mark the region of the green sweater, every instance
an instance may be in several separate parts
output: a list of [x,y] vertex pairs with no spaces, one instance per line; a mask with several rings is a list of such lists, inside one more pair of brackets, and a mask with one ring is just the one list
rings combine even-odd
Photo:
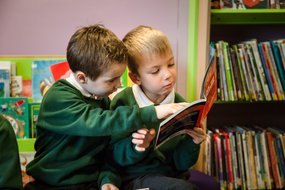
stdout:
[[[113,156],[112,160],[123,178],[127,180],[146,174],[157,173],[163,174],[169,176],[176,176],[184,172],[196,163],[199,155],[200,145],[195,144],[192,139],[189,135],[181,135],[174,138],[169,141],[156,150],[153,150],[153,147],[148,148],[146,152],[137,152],[134,148],[134,146],[131,141],[131,133],[126,136],[112,136],[112,142],[113,146],[112,148],[113,152]],[[137,105],[133,92],[132,93],[132,88],[128,87],[114,97],[111,104],[111,109],[116,109],[122,106],[132,106]],[[175,102],[185,102],[185,100],[177,93],[175,93]],[[149,123],[141,126],[144,127],[151,128],[153,124]]]
[[109,110],[110,102],[109,98],[105,98],[101,100],[97,100],[83,96],[75,87],[65,80],[59,80],[48,90],[42,100],[37,125],[37,138],[35,144],[35,148],[36,152],[34,160],[30,162],[27,167],[27,173],[36,179],[50,185],[57,186],[65,186],[79,184],[83,183],[98,182],[98,187],[106,183],[121,184],[118,176],[113,173],[104,159],[108,153],[106,150],[110,142],[110,135],[115,134],[122,135],[137,129],[147,121],[158,126],[158,122],[153,105],[142,109],[137,106],[128,107],[130,106],[121,107],[113,111]]
[[20,164],[19,156],[18,147],[14,130],[9,121],[6,119],[0,114],[0,171],[0,189],[14,189],[14,190],[18,189],[23,189],[22,178]]

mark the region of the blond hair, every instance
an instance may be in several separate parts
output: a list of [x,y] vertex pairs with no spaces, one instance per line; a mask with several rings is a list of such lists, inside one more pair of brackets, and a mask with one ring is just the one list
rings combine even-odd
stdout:
[[165,34],[160,31],[149,26],[145,26],[141,25],[128,32],[126,35],[123,39],[123,41],[126,46],[128,50],[128,66],[131,72],[137,74],[138,65],[139,63],[138,62],[142,56],[155,54],[156,55],[163,55],[169,52],[172,52],[171,46],[168,39]]

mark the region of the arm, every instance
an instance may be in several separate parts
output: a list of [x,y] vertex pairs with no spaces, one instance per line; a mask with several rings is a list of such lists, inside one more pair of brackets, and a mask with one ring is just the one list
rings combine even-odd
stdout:
[[129,133],[140,128],[144,124],[154,124],[158,128],[158,119],[165,117],[184,106],[183,104],[174,104],[159,106],[148,106],[140,109],[137,105],[131,106],[120,106],[113,110],[109,110],[110,102],[108,98],[104,98],[103,100],[95,100],[91,98],[84,97],[79,91],[61,81],[58,81],[50,88],[43,98],[40,109],[37,127],[61,134],[77,136],[107,136],[115,134],[119,134],[120,135]]
[[2,188],[21,189],[23,188],[22,179],[19,156],[18,147],[15,134],[11,125],[7,119],[3,118],[0,113],[0,166],[1,170],[0,175],[0,189]]
[[[178,169],[183,170],[187,169],[196,163],[197,160],[199,155],[200,145],[205,139],[206,138],[206,134],[203,128],[195,128],[192,130],[186,131],[189,136],[185,136],[184,138],[178,146],[174,153],[174,160],[175,164]],[[184,162],[181,162],[183,158]],[[184,158],[189,158],[187,159]]]
[[198,144],[194,143],[192,138],[190,136],[186,135],[184,135],[182,140],[180,142],[176,147],[173,154],[173,159],[175,166],[178,171],[185,171],[195,164],[197,161],[199,156],[200,148],[200,144]]
[[113,161],[118,165],[121,166],[125,166],[134,164],[138,162],[147,156],[151,148],[149,148],[150,145],[155,136],[155,130],[153,129],[149,130],[145,129],[139,129],[139,130],[126,138],[122,138],[122,139],[114,143],[113,143],[111,152],[112,152]]
[[118,190],[118,188],[121,184],[121,179],[119,175],[117,173],[113,167],[106,163],[101,169],[101,171],[98,177],[98,187],[101,187],[102,190]]
[[115,134],[126,134],[137,129],[145,123],[158,123],[158,122],[154,106],[149,106],[144,108],[140,108],[137,106],[122,106],[114,110],[109,110],[109,105],[110,103],[108,98],[99,101],[89,98],[84,97],[79,91],[70,87],[66,89],[68,87],[57,89],[57,84],[51,88],[49,90],[42,101],[38,120],[37,127],[41,127],[53,132],[69,135],[86,136],[106,136]]

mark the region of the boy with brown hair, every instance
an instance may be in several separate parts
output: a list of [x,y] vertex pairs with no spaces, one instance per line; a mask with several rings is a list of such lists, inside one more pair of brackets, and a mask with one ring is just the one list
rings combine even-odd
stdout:
[[[184,190],[195,189],[195,186],[182,178],[182,176],[189,168],[195,164],[198,158],[200,147],[200,143],[204,140],[206,135],[202,128],[197,128],[189,130],[187,135],[181,135],[174,138],[155,150],[149,148],[143,152],[139,152],[130,147],[135,146],[130,143],[132,136],[139,140],[140,136],[143,138],[145,134],[141,131],[135,132],[127,138],[124,136],[113,136],[112,140],[114,153],[113,158],[114,164],[121,173],[123,180],[123,186],[125,190],[144,188],[148,188],[152,190],[162,189],[177,190]],[[170,43],[165,35],[160,31],[148,26],[138,26],[132,30],[124,37],[123,42],[128,47],[129,58],[128,67],[130,71],[129,75],[134,83],[134,85],[125,89],[116,95],[111,103],[111,108],[115,109],[122,106],[132,106],[136,105],[142,108],[152,105],[162,105],[177,102],[186,102],[174,89],[176,78],[176,66]],[[152,123],[142,124],[142,128],[156,128]],[[149,141],[154,138],[154,135],[148,135]]]
[[27,185],[25,189],[54,189],[58,190],[65,189],[104,189],[117,190],[120,183],[120,178],[113,172],[111,168],[104,159],[109,153],[107,149],[110,140],[110,136],[114,134],[125,134],[138,129],[145,123],[151,123],[157,126],[158,120],[172,113],[183,106],[183,104],[169,104],[164,107],[160,106],[150,106],[143,108],[136,106],[123,106],[113,111],[109,110],[110,102],[108,95],[117,90],[121,85],[120,79],[127,65],[127,50],[122,41],[118,39],[116,35],[101,25],[93,25],[78,29],[72,36],[67,47],[67,58],[72,74],[66,79],[62,79],[55,82],[42,99],[37,125],[37,138],[35,144],[36,153],[33,161],[31,161],[27,167],[27,173],[33,177],[35,181]]

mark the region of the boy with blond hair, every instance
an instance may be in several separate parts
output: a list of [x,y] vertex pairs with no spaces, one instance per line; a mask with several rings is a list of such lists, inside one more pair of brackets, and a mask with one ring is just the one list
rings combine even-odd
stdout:
[[[145,131],[149,131],[148,141],[154,139],[154,134],[153,130],[147,130],[156,126],[151,123],[141,125],[145,130],[135,132],[127,138],[126,136],[117,136],[112,139],[114,154],[113,163],[120,173],[123,180],[123,188],[127,190],[144,188],[148,188],[152,190],[164,189],[173,190],[185,190],[196,189],[195,185],[190,183],[182,177],[187,170],[196,163],[199,154],[200,144],[205,138],[206,135],[202,128],[197,128],[188,131],[188,135],[181,135],[172,139],[157,149],[153,150],[152,146],[148,148],[143,152],[136,151],[135,146],[130,143],[132,137],[136,137],[137,142],[146,135]],[[186,102],[174,89],[176,78],[176,66],[170,43],[165,35],[160,31],[151,27],[145,26],[138,26],[132,30],[124,37],[123,42],[128,47],[129,60],[128,64],[129,72],[129,76],[135,84],[125,89],[116,95],[111,103],[111,108],[115,109],[122,106],[139,106],[141,109],[151,105],[162,105],[177,102]]]

